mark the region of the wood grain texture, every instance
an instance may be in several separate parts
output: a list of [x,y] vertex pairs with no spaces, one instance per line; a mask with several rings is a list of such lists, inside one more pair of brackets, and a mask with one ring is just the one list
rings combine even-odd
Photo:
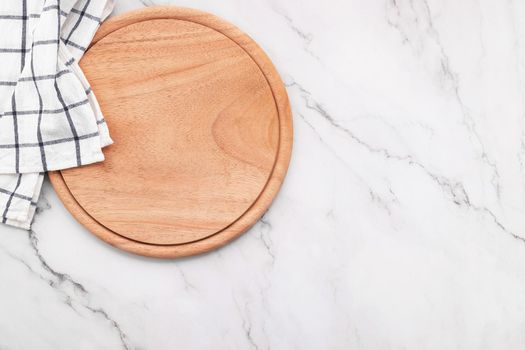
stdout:
[[173,257],[197,254],[220,246],[239,235],[256,222],[273,200],[284,178],[291,154],[292,138],[292,120],[286,91],[275,69],[268,58],[252,39],[230,24],[210,14],[184,8],[158,7],[132,12],[105,22],[97,34],[81,65],[98,98],[116,143],[105,151],[106,162],[53,173],[50,177],[57,192],[70,212],[91,231],[104,240],[120,248],[142,255],[161,257]]

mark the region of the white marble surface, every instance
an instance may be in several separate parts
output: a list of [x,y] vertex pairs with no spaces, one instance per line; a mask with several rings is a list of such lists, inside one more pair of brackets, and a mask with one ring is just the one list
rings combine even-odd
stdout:
[[287,84],[294,111],[295,146],[289,175],[279,196],[262,221],[242,237],[221,250],[200,257],[171,261],[160,261],[128,255],[100,242],[72,219],[47,183],[32,233],[0,226],[0,349],[512,349],[525,348],[525,2],[474,0],[248,0],[158,0],[116,0],[118,13],[148,5],[168,3],[204,9],[224,17],[251,34],[270,55]]

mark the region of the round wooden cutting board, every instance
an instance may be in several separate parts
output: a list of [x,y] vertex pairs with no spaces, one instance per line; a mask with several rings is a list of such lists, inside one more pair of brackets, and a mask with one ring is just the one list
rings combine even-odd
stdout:
[[50,178],[59,196],[73,216],[100,238],[117,247],[142,255],[167,258],[198,254],[218,247],[238,236],[254,224],[268,208],[284,179],[290,158],[292,143],[292,118],[285,88],[270,60],[253,40],[232,25],[212,15],[195,10],[173,7],[157,7],[132,12],[112,19],[103,24],[81,62],[81,66],[98,99],[115,143],[104,150],[106,162],[52,173]]

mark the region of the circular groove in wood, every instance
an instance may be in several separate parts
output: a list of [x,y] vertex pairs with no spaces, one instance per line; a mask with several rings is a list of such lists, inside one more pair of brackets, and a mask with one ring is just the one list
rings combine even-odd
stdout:
[[207,237],[223,229],[241,216],[252,204],[262,191],[273,169],[279,140],[278,116],[271,90],[260,70],[248,54],[233,41],[211,28],[187,21],[168,19],[158,19],[127,25],[96,42],[85,55],[82,66],[98,97],[116,144],[105,150],[106,162],[62,171],[65,182],[81,206],[102,225],[131,239],[147,243],[164,245],[187,243]]
[[[269,146],[275,150],[261,168],[265,169],[263,180],[257,182],[258,188],[252,195],[249,203],[228,222],[223,221],[220,225],[210,228],[202,234],[196,234],[174,239],[173,233],[163,236],[157,232],[152,233],[137,231],[134,235],[121,227],[116,229],[102,220],[97,220],[98,216],[92,215],[93,206],[88,209],[77,194],[78,189],[70,184],[70,177],[74,179],[78,175],[77,184],[88,173],[94,169],[110,166],[114,156],[109,152],[105,165],[95,165],[51,174],[52,183],[68,209],[78,220],[99,237],[113,245],[138,254],[161,257],[173,257],[197,254],[220,246],[239,235],[252,225],[265,211],[276,194],[284,178],[290,157],[292,141],[292,128],[291,115],[285,89],[275,69],[263,51],[247,36],[231,25],[212,15],[194,10],[171,7],[167,8],[152,8],[138,11],[114,18],[103,25],[95,38],[93,48],[99,43],[103,51],[106,37],[110,34],[122,41],[122,36],[116,36],[121,30],[136,25],[143,26],[147,22],[163,20],[175,20],[193,23],[212,29],[237,45],[250,60],[254,63],[261,75],[269,92],[260,95],[271,96],[277,122],[275,128],[268,126],[269,134],[277,135],[277,139]],[[109,99],[108,94],[100,95],[97,91],[96,78],[93,85],[105,113],[113,100]],[[86,55],[88,62],[81,62],[91,82],[89,60],[90,50]],[[111,130],[121,130],[121,124],[110,125]],[[235,137],[235,133],[225,134],[230,138]],[[100,197],[95,193],[95,200]],[[250,76],[254,77],[253,70]]]

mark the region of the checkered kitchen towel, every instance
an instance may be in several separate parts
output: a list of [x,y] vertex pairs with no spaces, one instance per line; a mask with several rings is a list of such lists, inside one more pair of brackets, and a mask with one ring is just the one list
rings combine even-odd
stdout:
[[2,222],[29,230],[43,181],[43,172],[79,166],[104,160],[101,148],[112,143],[97,101],[77,63],[87,48],[100,24],[111,12],[113,5],[112,0],[0,0],[0,213]]

